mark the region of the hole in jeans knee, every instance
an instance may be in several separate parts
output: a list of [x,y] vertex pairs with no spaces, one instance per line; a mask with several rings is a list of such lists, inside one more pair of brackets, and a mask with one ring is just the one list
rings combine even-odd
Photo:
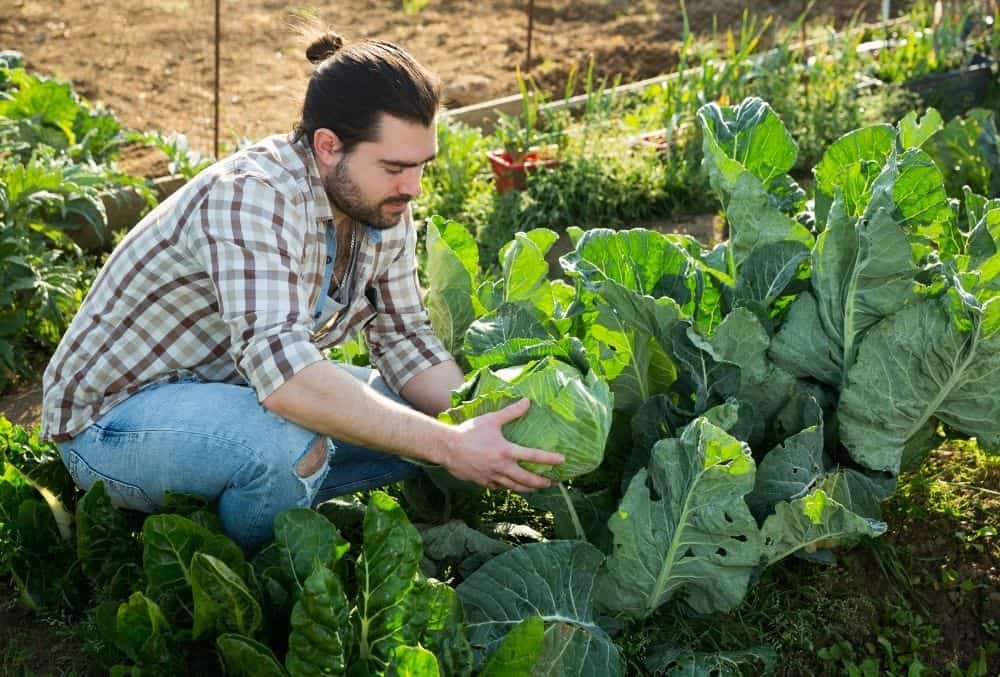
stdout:
[[300,460],[296,466],[296,473],[301,478],[307,478],[314,475],[326,466],[328,459],[328,443],[325,437],[318,437],[306,455]]

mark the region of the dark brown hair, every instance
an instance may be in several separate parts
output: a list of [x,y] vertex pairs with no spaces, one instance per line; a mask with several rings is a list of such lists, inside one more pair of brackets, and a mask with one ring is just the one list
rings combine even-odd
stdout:
[[334,33],[327,33],[311,42],[306,51],[306,56],[316,67],[309,81],[300,119],[295,129],[295,140],[305,138],[311,146],[314,131],[324,127],[336,133],[348,154],[358,143],[377,139],[379,114],[384,113],[409,121],[431,126],[438,111],[440,96],[440,84],[437,78],[418,63],[403,49],[389,42],[364,40],[345,46],[342,38]]

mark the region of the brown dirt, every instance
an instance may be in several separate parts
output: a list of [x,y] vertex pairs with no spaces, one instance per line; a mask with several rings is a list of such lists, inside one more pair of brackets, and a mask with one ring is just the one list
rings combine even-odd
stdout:
[[[516,92],[515,70],[523,64],[527,22],[524,1],[430,0],[422,11],[412,16],[402,13],[399,0],[332,0],[309,8],[276,0],[227,0],[222,4],[221,137],[225,145],[292,127],[309,71],[301,41],[289,25],[299,16],[316,16],[348,37],[377,37],[397,42],[442,76],[451,108]],[[0,47],[22,50],[31,69],[70,80],[88,100],[104,102],[131,128],[184,132],[198,149],[209,150],[212,142],[213,0],[3,0],[0,15]],[[666,72],[675,65],[682,20],[678,2],[603,0],[540,0],[536,3],[531,73],[554,92],[561,92],[570,68],[584,66],[593,54],[598,78],[620,74],[625,82]],[[745,5],[758,16],[770,15],[785,26],[802,12],[803,1],[703,0],[687,3],[693,30],[708,37],[715,18],[720,31],[739,28]],[[812,19],[842,25],[858,11],[864,20],[878,19],[881,5],[877,0],[825,0],[812,9]],[[128,168],[147,175],[164,170],[164,159],[154,152],[127,157]],[[896,13],[912,3],[896,1],[892,6]]]
[[22,426],[29,427],[39,423],[41,419],[42,405],[42,392],[41,379],[39,378],[33,381],[18,383],[9,391],[0,396],[0,416],[5,417],[13,423]]
[[[979,468],[970,454],[949,444],[933,452],[915,480],[908,484],[908,496],[896,495],[887,503],[884,518],[889,526],[881,556],[871,549],[857,549],[841,558],[846,570],[844,585],[848,588],[864,581],[869,596],[898,603],[905,599],[916,613],[935,624],[941,632],[941,641],[930,653],[933,668],[944,674],[944,667],[952,664],[966,667],[977,658],[980,648],[1000,644],[1000,541],[997,536],[1000,507],[1000,475],[988,468]],[[1000,653],[987,657],[989,675],[1000,675]],[[940,493],[961,497],[945,504],[935,496]]]

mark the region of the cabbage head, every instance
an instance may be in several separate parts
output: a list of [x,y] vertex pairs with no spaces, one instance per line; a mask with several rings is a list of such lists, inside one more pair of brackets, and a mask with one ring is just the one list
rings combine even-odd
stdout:
[[613,398],[607,383],[590,370],[584,375],[577,368],[549,356],[523,365],[493,370],[487,367],[479,370],[453,397],[453,407],[439,416],[442,421],[456,424],[483,414],[496,411],[525,397],[532,402],[527,414],[503,426],[505,438],[517,444],[565,455],[565,462],[557,466],[522,462],[522,467],[556,481],[567,480],[592,471],[600,465],[611,426]]

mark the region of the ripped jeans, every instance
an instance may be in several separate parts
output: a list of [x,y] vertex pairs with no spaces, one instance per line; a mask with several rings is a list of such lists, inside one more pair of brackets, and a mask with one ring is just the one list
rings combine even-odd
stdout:
[[[311,475],[302,478],[295,470],[321,436],[271,413],[259,403],[251,387],[190,380],[154,385],[142,390],[117,405],[76,437],[58,444],[63,461],[74,480],[84,491],[101,478],[114,505],[151,513],[163,509],[165,492],[182,492],[218,501],[219,514],[226,533],[247,550],[255,550],[273,537],[273,517],[290,508],[309,506],[334,497],[376,487],[418,475],[422,470],[402,458],[327,439],[327,463]],[[402,398],[391,391],[376,370],[343,365],[337,365],[385,395],[402,402]]]

